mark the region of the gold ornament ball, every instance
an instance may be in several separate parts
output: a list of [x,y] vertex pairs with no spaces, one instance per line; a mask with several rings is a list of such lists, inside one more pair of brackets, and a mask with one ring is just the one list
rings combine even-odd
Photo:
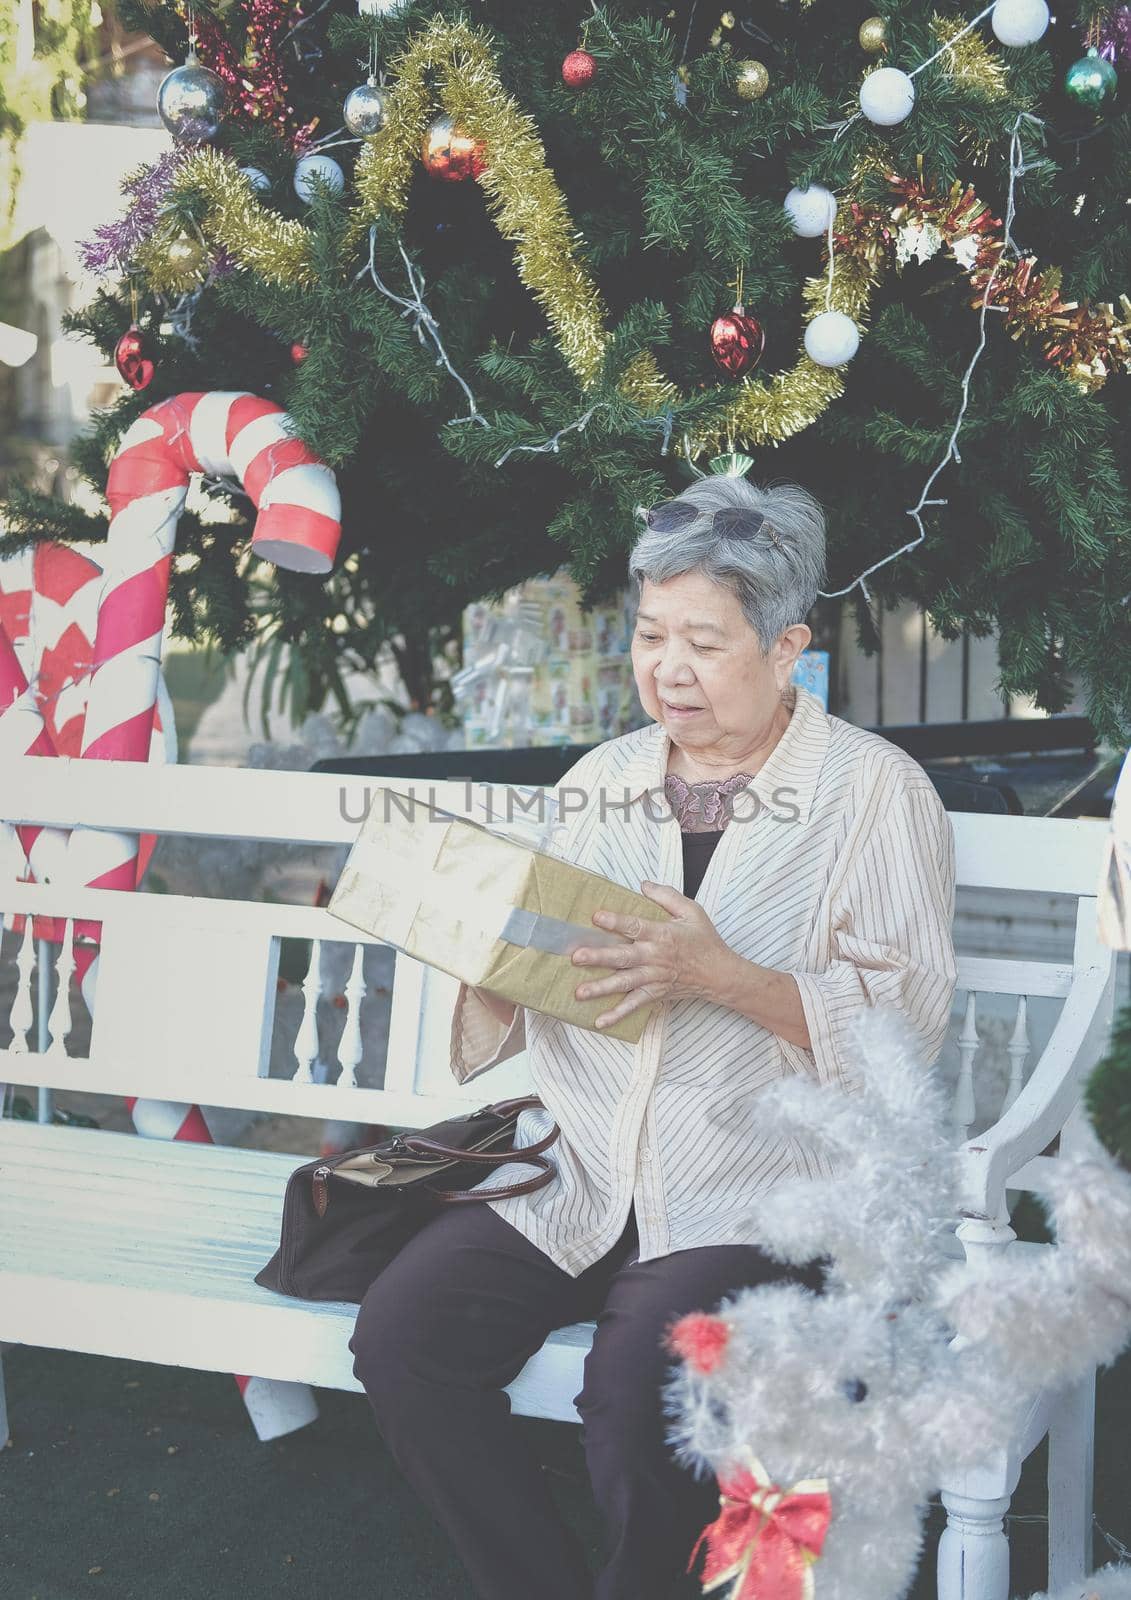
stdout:
[[759,61],[750,59],[739,62],[737,66],[735,87],[740,98],[750,101],[760,99],[767,91],[770,80],[768,71],[764,64]]
[[882,53],[888,47],[888,33],[886,19],[880,16],[871,16],[861,24],[858,35],[860,46],[866,51],[873,54]]
[[167,256],[169,263],[179,271],[188,273],[198,270],[204,263],[204,249],[199,241],[189,236],[181,236],[171,241],[168,247]]

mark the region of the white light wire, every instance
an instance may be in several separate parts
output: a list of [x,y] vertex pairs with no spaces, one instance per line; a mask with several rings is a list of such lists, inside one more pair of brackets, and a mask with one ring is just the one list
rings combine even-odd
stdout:
[[822,598],[840,598],[859,586],[867,602],[872,602],[866,580],[877,570],[918,547],[927,537],[921,513],[928,507],[944,506],[949,502],[944,498],[929,498],[936,480],[951,462],[961,463],[957,441],[968,410],[972,375],[987,344],[987,315],[990,310],[1002,310],[989,304],[998,273],[1008,251],[1017,257],[1020,253],[1012,236],[1012,225],[1015,217],[1017,181],[1032,167],[1044,164],[1040,162],[1025,163],[1021,138],[1022,124],[1031,123],[1039,130],[1044,124],[1032,114],[1023,112],[1018,115],[1011,132],[1009,185],[1002,248],[986,283],[979,311],[979,340],[964,374],[961,387],[961,403],[944,453],[926,480],[918,501],[906,514],[912,518],[918,530],[915,538],[870,566],[847,586],[837,591],[817,591]]
[[422,345],[431,338],[437,352],[437,366],[443,366],[459,385],[467,397],[469,408],[468,416],[449,419],[449,425],[471,422],[484,426],[490,425],[478,410],[472,390],[452,365],[440,336],[439,325],[423,299],[424,279],[398,240],[398,247],[405,266],[411,292],[410,299],[398,295],[382,282],[375,265],[376,226],[369,229],[369,259],[355,277],[359,279],[368,273],[378,290],[395,304],[402,307],[402,316],[412,318],[414,329]]

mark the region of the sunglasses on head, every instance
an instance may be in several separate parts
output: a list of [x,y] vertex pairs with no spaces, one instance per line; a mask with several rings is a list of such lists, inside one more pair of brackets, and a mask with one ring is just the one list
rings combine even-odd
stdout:
[[[713,514],[712,528],[717,535],[734,538],[751,538],[763,533],[784,554],[784,547],[776,532],[767,523],[763,513],[739,508],[721,508]],[[649,528],[660,533],[675,532],[698,520],[700,513],[693,505],[676,499],[649,509],[645,514],[645,522]]]

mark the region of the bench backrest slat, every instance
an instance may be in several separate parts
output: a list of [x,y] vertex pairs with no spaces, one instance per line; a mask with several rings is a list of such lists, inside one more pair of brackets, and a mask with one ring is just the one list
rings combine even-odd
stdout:
[[[0,1039],[9,1020],[31,1036],[27,1054],[19,1036],[0,1051],[0,1081],[220,1105],[309,1117],[418,1126],[467,1106],[528,1090],[526,1058],[517,1056],[482,1081],[459,1088],[449,1070],[451,1017],[458,981],[403,956],[394,958],[391,996],[362,990],[363,964],[354,952],[380,945],[314,906],[126,893],[0,882],[0,916],[26,913],[103,923],[96,1010],[87,1050],[62,1037],[38,1054],[31,1023],[38,959],[67,967],[67,946],[4,947],[21,962],[9,1019],[0,1012]],[[959,886],[1070,896],[1076,901],[1075,950],[1049,962],[960,955],[955,1028],[957,1054],[956,1129],[966,1129],[974,1120],[981,1002],[988,996],[1013,996],[1004,1048],[1009,1064],[1002,1111],[1017,1098],[1030,1065],[1029,1000],[1065,1002],[1083,984],[1110,975],[1111,954],[1100,946],[1095,927],[1095,892],[1107,831],[1104,823],[971,815],[954,817]],[[360,782],[343,801],[343,779],[322,775],[196,768],[110,770],[112,764],[84,763],[82,774],[69,775],[67,762],[28,758],[16,764],[21,818],[66,822],[81,794],[84,818],[113,826],[339,846],[355,836],[364,799]],[[282,1049],[278,974],[283,941],[304,941],[306,978],[288,995],[288,1043]],[[320,943],[346,946],[344,996],[330,994],[319,963]],[[415,791],[458,813],[476,810],[465,784],[415,785]],[[359,1046],[375,1005],[388,1007],[385,1059],[369,1060]],[[51,1013],[64,1035],[67,1009],[57,996]],[[344,1010],[345,1029],[330,1027],[334,999]]]
[[[80,825],[179,835],[273,841],[301,846],[350,844],[380,781],[346,778],[335,775],[185,766],[136,768],[124,775],[116,763],[76,762],[24,756],[5,777],[2,805],[7,820],[65,827]],[[965,886],[1087,896],[1096,893],[1099,852],[1107,825],[1100,821],[968,814],[953,814],[959,882]],[[491,790],[498,815],[506,815],[507,787],[391,779],[390,786],[460,815],[480,816],[474,801]]]

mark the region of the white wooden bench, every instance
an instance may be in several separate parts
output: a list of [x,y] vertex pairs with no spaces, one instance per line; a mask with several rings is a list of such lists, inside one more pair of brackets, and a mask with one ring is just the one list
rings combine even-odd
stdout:
[[[365,1004],[361,940],[320,908],[0,882],[0,914],[36,913],[102,922],[102,950],[89,1052],[79,1059],[68,1051],[70,1002],[64,992],[51,1007],[49,1049],[36,1051],[31,1023],[35,947],[28,923],[14,1005],[15,1037],[0,1050],[0,1082],[169,1100],[313,1118],[416,1126],[528,1088],[524,1059],[514,1059],[460,1089],[447,1069],[454,980],[397,957],[386,1062],[364,1061],[358,1007]],[[356,1307],[285,1300],[252,1281],[277,1244],[283,1189],[297,1155],[138,1138],[132,1134],[12,1121],[0,1122],[0,1340],[356,1390],[348,1344]],[[1010,997],[1009,1080],[998,1120],[964,1145],[967,1201],[957,1232],[968,1250],[998,1251],[1011,1243],[1006,1191],[1026,1189],[1077,1105],[1081,1083],[1103,1047],[1112,1014],[1114,964],[1096,936],[1095,894],[1106,828],[1098,822],[955,815],[961,889],[1071,896],[1077,904],[1074,950],[1057,963],[961,955],[953,1050],[957,1055],[956,1145],[971,1131],[979,1063],[978,1005],[985,996]],[[364,781],[333,776],[187,767],[143,768],[26,758],[4,777],[2,809],[11,820],[338,847],[351,841],[368,799]],[[1050,1429],[1051,1581],[1058,1586],[1084,1574],[1090,1546],[1091,1385],[1035,1399],[1033,1427],[1012,1458],[944,1491],[951,1521],[940,1548],[940,1600],[1005,1600],[1008,1556],[1001,1524],[1022,1458]],[[311,1069],[318,1055],[319,949],[313,945],[291,1075],[268,1076],[281,939],[343,941],[356,946],[336,1083],[315,1082]],[[572,1422],[592,1327],[586,1323],[554,1333],[509,1390],[517,1413]],[[1061,1005],[1050,1036],[1030,1067],[1030,999]],[[416,784],[417,791],[456,813],[469,808],[465,784]],[[7,1437],[0,1382],[0,1444]]]

